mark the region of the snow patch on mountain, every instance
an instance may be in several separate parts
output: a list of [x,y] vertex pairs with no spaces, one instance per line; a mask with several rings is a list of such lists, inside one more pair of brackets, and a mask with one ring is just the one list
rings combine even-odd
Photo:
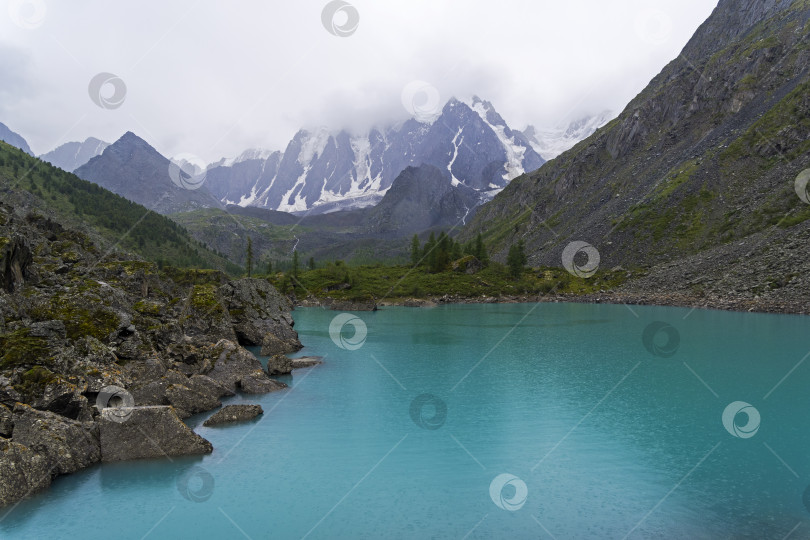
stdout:
[[530,125],[523,132],[535,151],[547,160],[551,160],[591,135],[598,129],[606,124],[617,115],[610,111],[605,111],[596,115],[583,117],[565,125],[540,130]]
[[515,137],[507,134],[508,127],[504,124],[491,122],[492,117],[501,119],[496,112],[493,116],[494,110],[489,102],[485,102],[476,97],[473,100],[471,107],[481,118],[495,133],[503,145],[506,152],[507,160],[505,167],[507,172],[502,176],[506,181],[510,181],[526,172],[523,166],[523,162],[526,148],[515,140]]
[[273,151],[259,148],[255,148],[246,150],[236,157],[230,158],[224,158],[219,161],[208,166],[210,168],[218,166],[231,167],[235,164],[251,160],[267,160],[273,153]]

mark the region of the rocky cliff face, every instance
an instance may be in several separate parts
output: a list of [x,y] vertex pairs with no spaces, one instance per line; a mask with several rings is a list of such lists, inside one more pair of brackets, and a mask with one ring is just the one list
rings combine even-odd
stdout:
[[[717,281],[732,270],[742,275],[755,273],[754,256],[769,247],[769,239],[778,239],[788,245],[805,235],[809,224],[810,206],[796,195],[794,181],[810,165],[810,5],[805,0],[723,0],[679,55],[615,119],[535,173],[518,178],[491,202],[481,207],[462,237],[483,233],[499,259],[504,258],[509,246],[523,238],[531,264],[561,266],[561,254],[570,241],[582,240],[599,249],[602,266],[647,267],[653,276],[662,271],[668,286],[701,292],[707,281]],[[769,256],[768,273],[747,294],[754,296],[786,286],[809,296],[806,278],[786,261],[775,264]],[[698,284],[691,269],[706,268],[699,254],[723,253],[726,259]],[[678,280],[665,266],[684,262]],[[720,294],[738,286],[728,283],[714,291]]]
[[152,264],[117,254],[105,255],[84,234],[67,229],[51,219],[0,204],[0,276],[3,280],[0,296],[0,502],[6,505],[48,485],[54,476],[73,472],[97,462],[211,452],[211,444],[187,429],[181,418],[221,406],[220,398],[238,391],[253,393],[282,389],[286,386],[270,379],[254,356],[240,345],[278,340],[289,350],[300,348],[286,301],[266,282],[248,279],[232,281],[217,271],[160,271]]

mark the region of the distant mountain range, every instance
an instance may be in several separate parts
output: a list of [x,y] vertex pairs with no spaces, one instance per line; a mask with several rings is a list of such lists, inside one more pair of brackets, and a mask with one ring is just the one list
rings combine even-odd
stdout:
[[[589,134],[608,117],[608,113],[578,121],[564,129],[538,131],[532,125],[522,132],[511,129],[490,102],[474,97],[468,103],[452,98],[431,123],[411,119],[393,127],[374,129],[363,135],[352,134],[344,130],[332,132],[324,128],[315,131],[299,130],[283,152],[251,148],[235,158],[222,159],[203,168],[182,159],[173,160],[179,173],[192,178],[192,189],[168,175],[170,161],[134,134],[129,132],[113,144],[91,137],[82,142],[66,143],[39,157],[43,160],[98,184],[134,201],[164,213],[232,205],[270,209],[284,212],[314,214],[371,207],[380,202],[395,180],[406,168],[427,165],[446,172],[452,186],[464,186],[474,191],[476,204],[489,200],[514,178],[537,169],[550,157]],[[30,153],[30,148],[21,136],[0,123],[0,138]]]
[[452,98],[432,124],[411,119],[400,125],[384,129],[373,129],[367,134],[359,136],[343,131],[332,133],[325,129],[312,132],[301,129],[283,152],[250,150],[235,159],[223,160],[208,167],[206,181],[209,189],[222,203],[259,207],[290,212],[322,212],[371,206],[380,201],[395,179],[406,167],[427,164],[448,172],[454,184],[463,184],[479,192],[497,193],[513,178],[539,167],[545,162],[522,132],[512,130],[489,102],[475,96],[470,104]]
[[68,142],[45,154],[39,156],[40,159],[69,172],[73,172],[93,158],[101,154],[110,144],[96,138],[91,137],[82,142]]

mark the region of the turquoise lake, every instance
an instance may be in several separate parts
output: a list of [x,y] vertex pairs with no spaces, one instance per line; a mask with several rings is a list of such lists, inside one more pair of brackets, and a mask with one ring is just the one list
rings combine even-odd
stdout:
[[323,355],[325,364],[282,378],[292,388],[264,396],[238,396],[227,402],[261,403],[266,413],[256,421],[225,428],[202,428],[206,414],[187,421],[216,447],[211,456],[97,466],[56,480],[50,489],[11,508],[0,509],[0,538],[14,538],[553,538],[810,538],[810,358],[810,317],[635,306],[570,304],[444,305],[429,309],[388,308],[372,313],[354,313],[339,335],[329,329],[338,313],[315,308],[299,309],[293,313],[304,348],[298,355]]

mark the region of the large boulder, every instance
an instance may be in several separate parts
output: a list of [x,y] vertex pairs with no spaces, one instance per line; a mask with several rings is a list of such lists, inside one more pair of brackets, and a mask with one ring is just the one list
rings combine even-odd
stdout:
[[293,361],[285,355],[281,354],[277,354],[269,358],[267,364],[267,373],[271,376],[286,375],[291,373],[293,368]]
[[262,347],[260,353],[264,356],[270,356],[278,354],[284,354],[299,351],[302,347],[297,338],[293,340],[281,338],[273,334],[266,334],[261,343]]
[[0,439],[0,492],[0,506],[8,505],[49,486],[52,479],[51,467],[47,458],[16,442]]
[[234,392],[205,375],[193,375],[189,380],[187,385],[190,388],[199,392],[208,394],[217,398],[235,396]]
[[247,374],[239,382],[239,387],[244,393],[253,394],[260,394],[267,393],[287,388],[286,384],[275,380],[268,377],[265,372],[260,369]]
[[55,474],[70,474],[100,461],[101,458],[97,425],[92,422],[78,422],[50,412],[36,410],[24,404],[16,404],[13,413],[13,441],[23,445],[46,457],[49,465]]
[[220,385],[232,391],[237,390],[239,382],[245,377],[256,371],[262,371],[261,364],[252,353],[235,343],[227,340],[221,340],[212,351],[215,356],[211,370],[204,374]]
[[186,299],[183,310],[184,312],[180,319],[182,330],[185,336],[193,346],[203,346],[215,343],[222,339],[233,341],[237,340],[229,313],[226,308],[217,285],[212,283],[193,285]]
[[291,350],[299,350],[301,346],[297,332],[293,329],[294,323],[290,313],[290,306],[287,299],[265,280],[246,278],[227,283],[219,288],[221,298],[231,317],[234,329],[241,345],[263,345],[270,335],[287,344]]
[[166,396],[170,404],[178,410],[178,415],[185,417],[202,412],[208,411],[221,406],[221,402],[215,396],[205,392],[201,392],[181,384],[171,384],[166,391]]
[[14,407],[15,403],[21,401],[22,397],[19,393],[13,386],[11,380],[7,377],[0,375],[0,404],[4,404],[10,407]]
[[189,379],[183,374],[173,370],[170,370],[161,378],[130,390],[136,406],[163,405],[168,405],[170,402],[167,396],[167,389],[172,385],[186,385]]
[[259,405],[228,405],[217,412],[205,421],[203,425],[207,427],[250,420],[262,414],[264,409]]
[[112,462],[145,458],[161,458],[184,455],[209,454],[214,450],[210,442],[196,434],[182,422],[172,407],[135,407],[125,417],[108,414],[109,408],[102,414],[99,424],[101,448],[101,458],[103,462]]
[[[26,396],[26,402],[36,409],[46,410],[74,420],[85,421],[92,421],[92,412],[88,399],[81,393],[87,389],[86,384],[81,387],[66,381],[60,377],[53,377],[52,380],[39,385],[28,385],[29,392]],[[26,372],[30,380],[32,371],[46,372],[53,376],[49,371],[42,368],[35,368]]]

